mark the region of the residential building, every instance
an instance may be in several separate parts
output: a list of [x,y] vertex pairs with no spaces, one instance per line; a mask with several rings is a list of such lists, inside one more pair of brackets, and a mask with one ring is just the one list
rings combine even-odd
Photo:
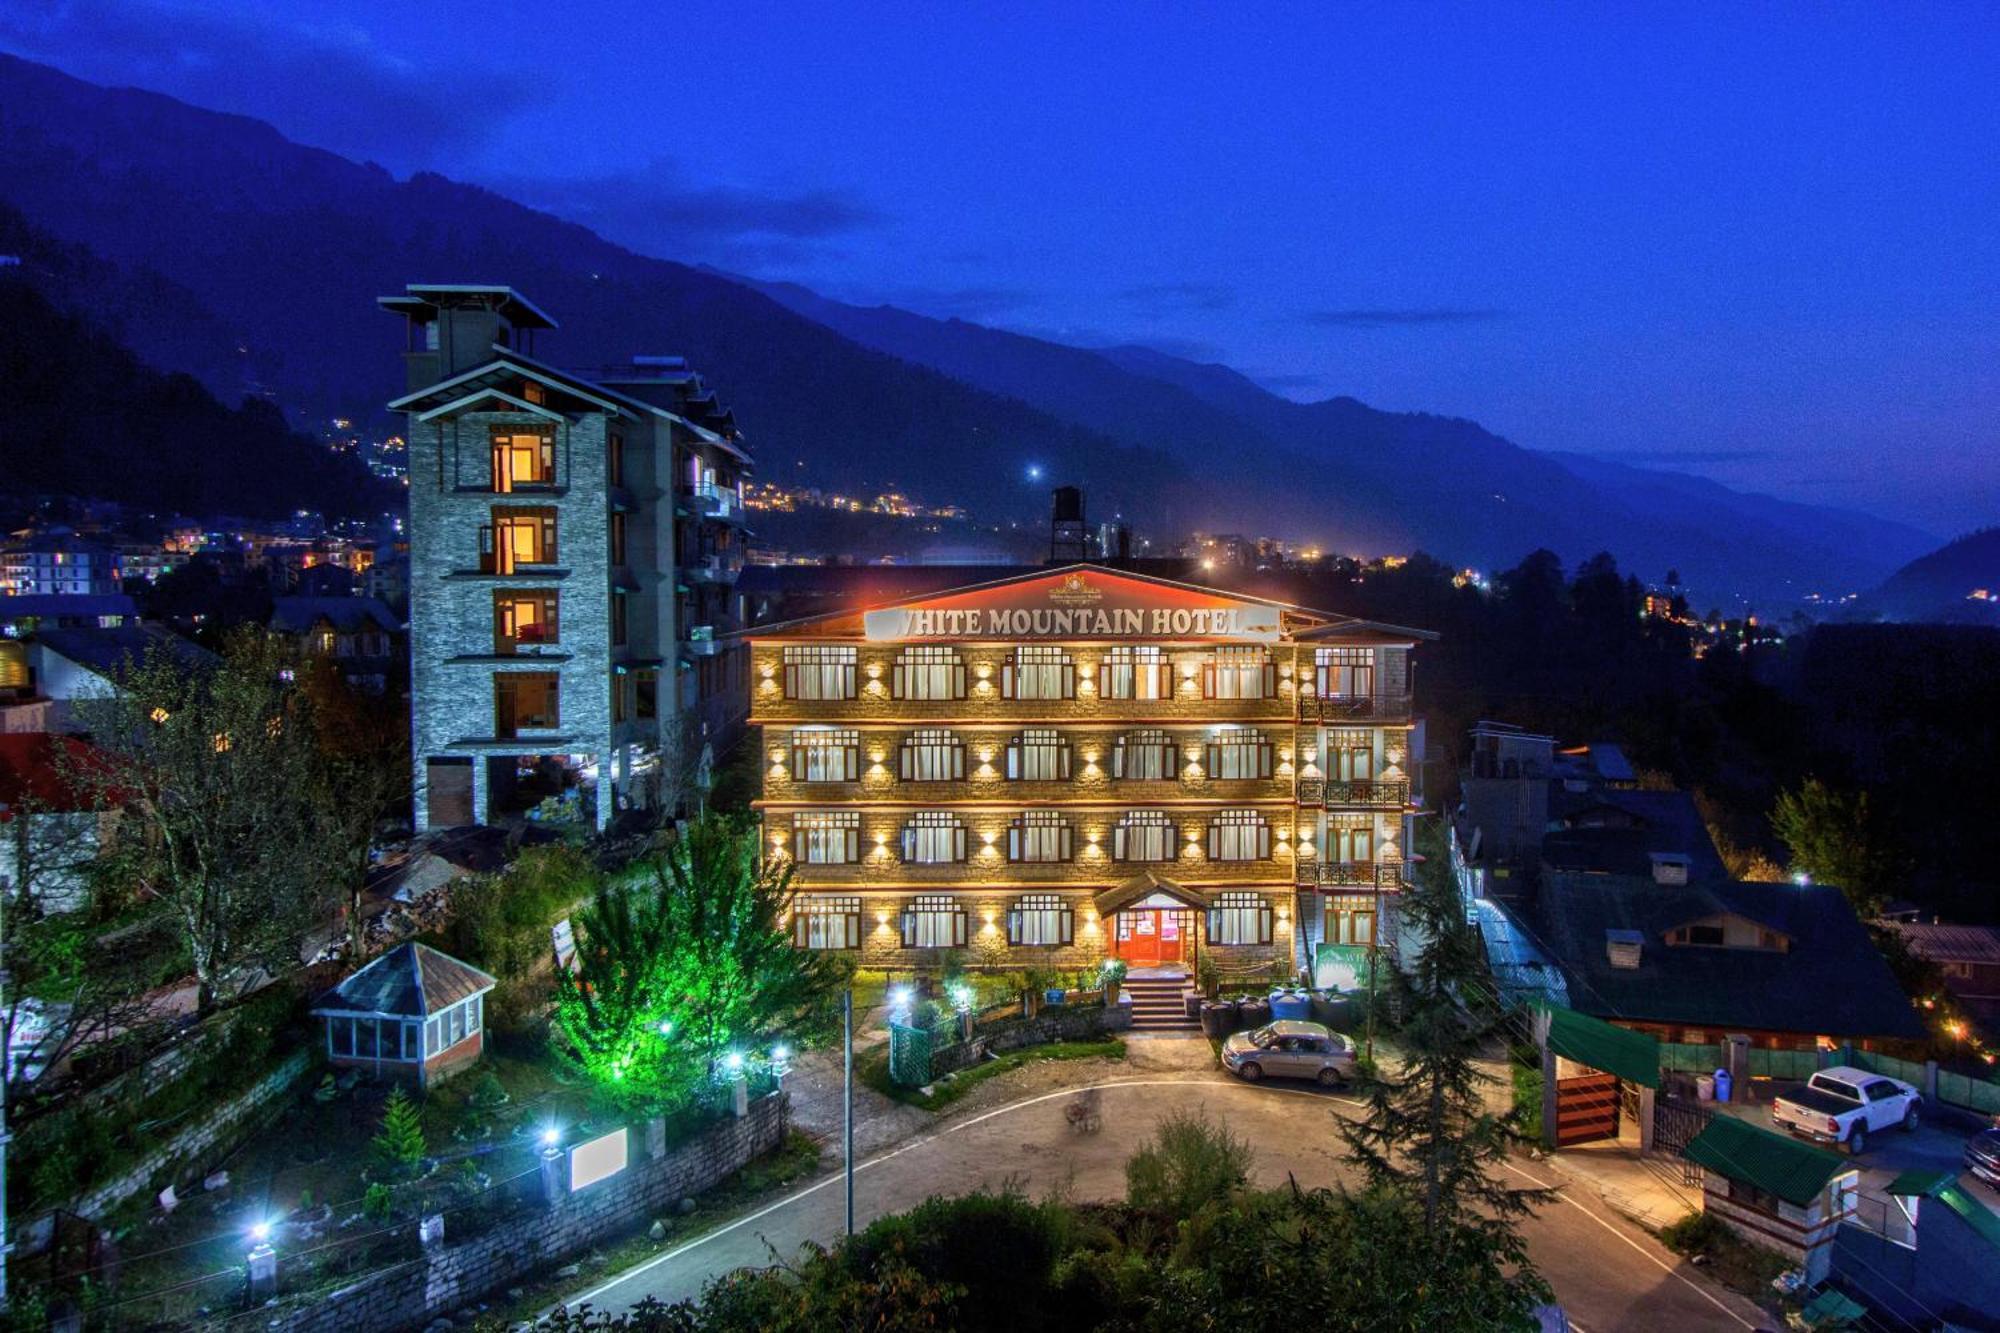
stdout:
[[0,595],[24,596],[117,594],[120,590],[120,569],[118,552],[110,546],[80,536],[67,529],[58,529],[35,535],[0,552]]
[[311,1013],[325,1020],[326,1056],[333,1067],[362,1070],[373,1076],[430,1087],[477,1062],[483,1051],[483,997],[498,984],[493,976],[423,944],[405,943],[365,965],[321,998]]
[[111,628],[40,629],[28,644],[31,679],[36,693],[51,702],[47,720],[52,730],[67,731],[88,730],[88,719],[80,715],[80,707],[90,700],[114,696],[120,675],[162,653],[189,670],[204,670],[218,661],[213,653],[159,625],[134,623]]
[[958,947],[980,965],[1077,965],[1109,955],[1144,968],[1188,969],[1205,950],[1225,969],[1353,966],[1391,941],[1414,807],[1410,651],[1434,635],[1100,566],[1080,564],[872,602],[750,632],[756,679],[751,710],[763,750],[762,814],[771,852],[791,859],[801,892],[792,925],[801,947],[853,950],[869,966],[921,966]]
[[287,596],[274,598],[268,629],[289,641],[300,655],[329,661],[350,685],[375,694],[384,691],[398,650],[402,628],[384,605],[373,598],[350,596]]
[[1500,723],[1482,721],[1472,730],[1470,762],[1461,778],[1461,801],[1449,825],[1452,867],[1502,993],[1512,1000],[1551,1002],[1681,1047],[1712,1049],[1737,1036],[1759,1050],[1809,1050],[1836,1042],[1921,1036],[1917,1016],[1844,895],[1834,886],[1732,881],[1689,792],[1642,785],[1620,747],[1605,742],[1559,750],[1552,739]]
[[418,828],[481,823],[551,797],[585,810],[603,828],[619,809],[654,805],[667,775],[727,746],[742,724],[747,697],[747,652],[731,635],[743,618],[734,587],[746,547],[740,485],[750,466],[732,417],[678,357],[635,357],[628,367],[585,375],[558,369],[531,355],[536,337],[556,322],[508,287],[414,285],[380,304],[406,320],[407,394],[389,405],[407,416],[415,812]]
[[1887,922],[1889,928],[1898,932],[1912,953],[1938,966],[1947,991],[1960,1008],[1989,1039],[2000,1043],[2000,927],[1913,921]]

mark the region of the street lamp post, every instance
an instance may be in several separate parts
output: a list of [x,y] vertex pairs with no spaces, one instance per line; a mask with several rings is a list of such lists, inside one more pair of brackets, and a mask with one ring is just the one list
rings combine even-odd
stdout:
[[853,1085],[853,991],[850,983],[843,996],[843,1037],[844,1059],[843,1082],[843,1122],[845,1190],[845,1231],[850,1237],[854,1230],[854,1138]]

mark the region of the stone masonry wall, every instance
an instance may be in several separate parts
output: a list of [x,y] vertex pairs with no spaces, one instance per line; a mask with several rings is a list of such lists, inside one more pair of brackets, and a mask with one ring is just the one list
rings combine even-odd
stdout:
[[752,1101],[747,1117],[727,1120],[654,1160],[645,1156],[643,1131],[634,1133],[636,1160],[622,1174],[588,1187],[553,1207],[535,1207],[462,1245],[451,1245],[448,1220],[445,1244],[407,1264],[380,1271],[267,1322],[270,1333],[389,1333],[421,1326],[550,1263],[557,1262],[607,1238],[635,1228],[683,1198],[703,1192],[780,1144],[787,1129],[787,1097],[777,1093]]

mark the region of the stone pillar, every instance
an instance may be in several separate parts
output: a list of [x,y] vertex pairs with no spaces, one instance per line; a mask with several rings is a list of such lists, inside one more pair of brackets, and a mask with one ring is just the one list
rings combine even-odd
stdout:
[[600,756],[595,805],[595,823],[597,831],[601,833],[606,829],[614,813],[616,786],[610,775],[610,766],[617,752],[616,747],[612,747],[610,754]]
[[1640,1141],[1640,1149],[1642,1153],[1651,1151],[1654,1145],[1655,1117],[1657,1090],[1650,1087],[1641,1086],[1638,1090],[1637,1116],[1639,1121]]
[[249,1293],[252,1304],[264,1301],[275,1294],[277,1278],[277,1262],[274,1248],[267,1243],[259,1243],[247,1255],[248,1267]]
[[1731,1094],[1732,1100],[1748,1101],[1750,1094],[1750,1072],[1748,1056],[1751,1041],[1746,1034],[1726,1034],[1724,1042],[1724,1065],[1728,1070],[1732,1084]]
[[646,1127],[646,1139],[648,1156],[653,1160],[658,1160],[664,1157],[667,1149],[665,1119],[656,1116],[648,1121]]
[[425,1251],[441,1248],[445,1237],[445,1223],[443,1214],[426,1215],[420,1220],[419,1231],[419,1243]]
[[472,816],[475,824],[484,825],[489,823],[490,803],[489,759],[482,754],[472,759]]
[[739,1075],[731,1081],[731,1106],[733,1115],[739,1119],[746,1118],[749,1113],[747,1079]]
[[1925,1101],[1935,1104],[1937,1100],[1937,1087],[1939,1067],[1938,1060],[1928,1058],[1925,1062],[1925,1068],[1920,1091]]
[[1545,1041],[1541,1047],[1541,1068],[1542,1082],[1541,1105],[1541,1146],[1546,1150],[1553,1151],[1556,1145],[1556,1131],[1558,1110],[1557,1067],[1558,1058]]
[[567,1155],[560,1147],[544,1149],[540,1162],[540,1172],[545,1202],[552,1208],[561,1204],[568,1195]]

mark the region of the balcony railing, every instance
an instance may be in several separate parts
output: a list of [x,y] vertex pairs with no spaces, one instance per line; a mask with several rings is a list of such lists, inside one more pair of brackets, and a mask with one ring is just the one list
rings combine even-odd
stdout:
[[696,557],[683,564],[680,573],[691,583],[733,583],[740,575],[743,565],[742,558],[738,555],[709,554]]
[[1326,862],[1302,861],[1295,867],[1295,881],[1298,888],[1347,888],[1400,889],[1403,884],[1403,861],[1365,862]]
[[707,624],[688,626],[686,642],[690,653],[695,656],[713,656],[719,654],[726,645],[716,639],[715,626]]
[[1297,784],[1296,804],[1306,808],[1386,807],[1398,809],[1409,802],[1409,783],[1404,780],[1330,780],[1322,778],[1299,778]]
[[683,491],[689,506],[695,513],[722,519],[740,519],[743,515],[742,501],[734,490],[710,485],[698,485]]
[[1327,695],[1302,694],[1297,698],[1296,709],[1297,719],[1302,722],[1337,723],[1362,721],[1385,722],[1405,722],[1411,718],[1412,700],[1408,693],[1401,694]]

